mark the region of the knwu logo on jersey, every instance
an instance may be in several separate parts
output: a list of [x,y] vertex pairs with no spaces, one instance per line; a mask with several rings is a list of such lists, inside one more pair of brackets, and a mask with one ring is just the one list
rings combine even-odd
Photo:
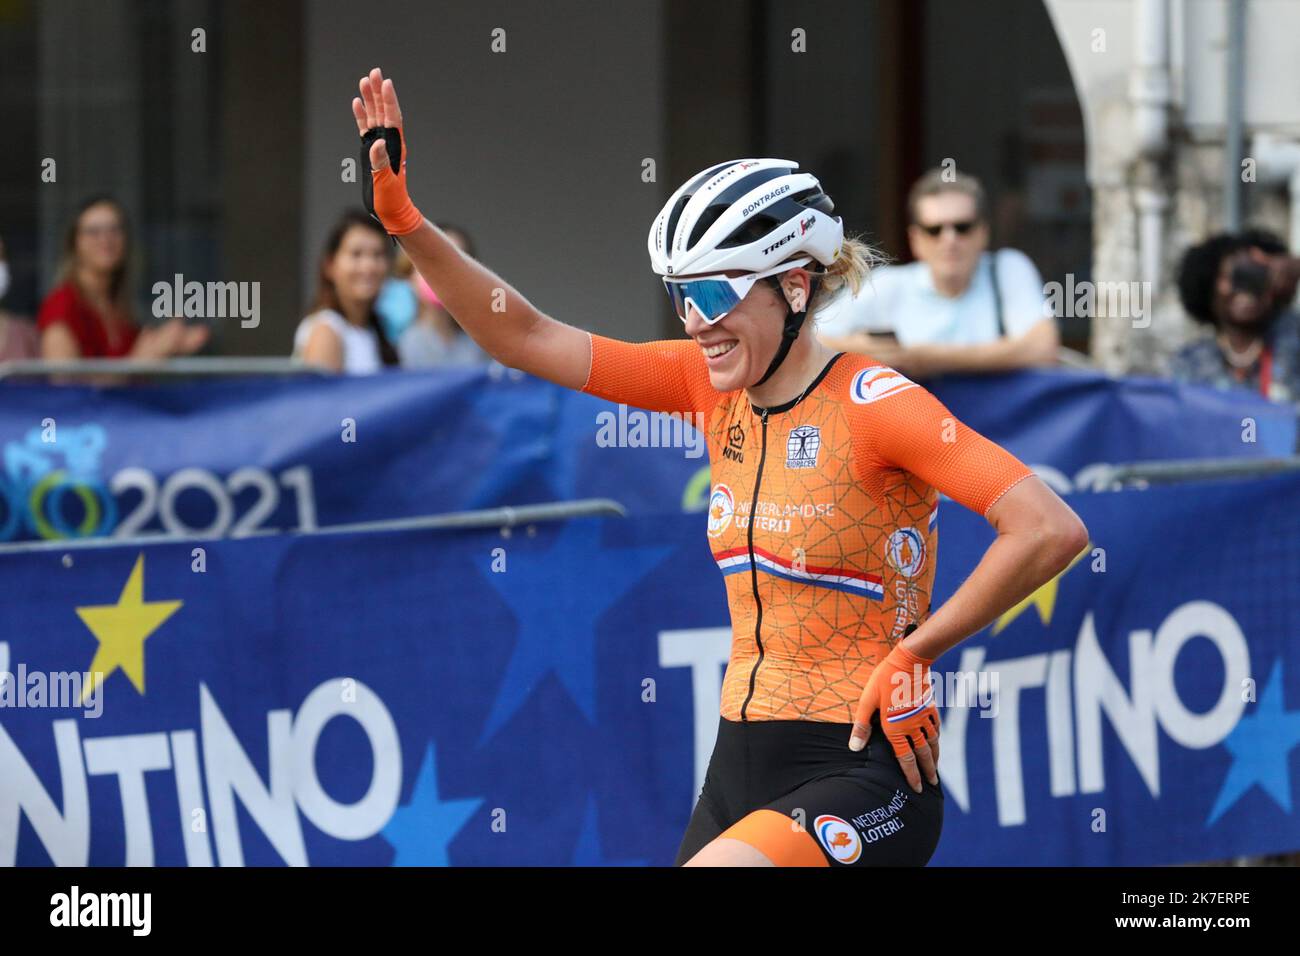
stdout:
[[744,463],[744,453],[743,453],[745,434],[743,427],[738,423],[729,427],[727,434],[727,444],[723,450],[723,456],[738,463]]

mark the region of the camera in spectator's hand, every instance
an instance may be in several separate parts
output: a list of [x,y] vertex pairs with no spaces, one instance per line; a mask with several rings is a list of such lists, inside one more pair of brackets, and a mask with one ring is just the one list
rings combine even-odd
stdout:
[[1272,278],[1268,266],[1249,257],[1244,257],[1234,263],[1230,275],[1231,288],[1234,293],[1244,293],[1262,297],[1271,290]]
[[1246,248],[1224,257],[1220,272],[1219,293],[1216,297],[1215,314],[1221,319],[1237,325],[1254,325],[1271,321],[1277,312],[1273,289],[1273,275],[1268,263],[1255,248]]

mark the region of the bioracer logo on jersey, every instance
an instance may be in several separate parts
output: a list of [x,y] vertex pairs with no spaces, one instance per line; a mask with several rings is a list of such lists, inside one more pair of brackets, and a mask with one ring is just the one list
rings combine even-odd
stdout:
[[852,401],[858,404],[869,404],[914,387],[914,383],[892,368],[879,366],[861,370],[855,374],[850,386],[850,394]]
[[787,441],[786,468],[816,468],[820,445],[820,434],[818,425],[800,425],[790,431]]

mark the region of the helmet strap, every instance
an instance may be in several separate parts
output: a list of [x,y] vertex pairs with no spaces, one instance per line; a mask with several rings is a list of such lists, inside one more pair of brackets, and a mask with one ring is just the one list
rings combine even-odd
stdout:
[[[783,325],[782,339],[774,356],[766,371],[760,379],[749,387],[757,387],[762,385],[775,373],[787,356],[799,334],[808,314],[807,304],[802,312],[795,313],[787,301],[787,310]],[[815,273],[811,278],[808,299],[809,305],[816,292],[818,277]],[[784,291],[778,287],[778,291],[784,299]]]
[[783,327],[782,340],[772,360],[763,376],[750,387],[762,386],[777,370],[787,356],[802,327],[806,312],[794,313],[787,304],[787,313]]

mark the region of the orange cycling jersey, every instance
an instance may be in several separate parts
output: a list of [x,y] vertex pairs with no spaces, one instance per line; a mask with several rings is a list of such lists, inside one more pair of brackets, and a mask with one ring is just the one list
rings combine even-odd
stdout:
[[894,370],[862,355],[837,354],[801,398],[778,407],[755,408],[743,390],[721,393],[713,388],[699,347],[691,340],[631,344],[592,334],[591,372],[583,391],[614,401],[653,411],[695,415],[703,425],[712,468],[707,533],[713,556],[724,576],[734,635],[721,698],[721,716],[729,720],[799,720],[848,723],[873,667],[928,614],[935,571],[938,491],[982,515],[1012,486],[1032,472],[1015,457],[955,419],[935,397]]

